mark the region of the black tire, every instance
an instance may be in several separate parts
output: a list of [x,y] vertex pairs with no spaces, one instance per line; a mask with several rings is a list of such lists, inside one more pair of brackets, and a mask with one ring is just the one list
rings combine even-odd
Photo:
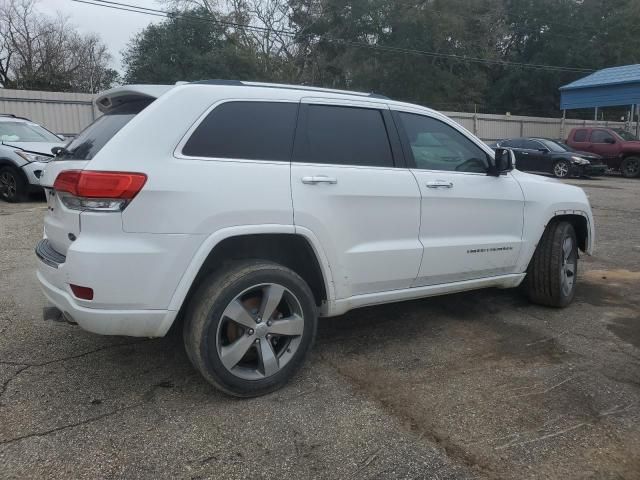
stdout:
[[557,178],[566,178],[570,175],[571,166],[569,162],[565,160],[559,160],[554,163],[552,173]]
[[[240,397],[253,397],[267,394],[280,388],[288,382],[304,363],[314,341],[317,327],[317,311],[312,292],[304,280],[292,270],[275,263],[259,260],[246,260],[232,263],[204,278],[188,305],[183,332],[185,347],[191,362],[211,384],[230,395]],[[269,288],[264,285],[273,285],[284,288],[280,303],[276,305],[274,312],[287,307],[289,301],[299,309],[304,323],[300,324],[302,334],[289,337],[278,336],[265,333],[266,325],[277,324],[278,320],[260,322],[260,328],[249,329],[223,315],[227,308],[242,302],[244,292]],[[223,349],[244,347],[246,343],[250,345],[236,365],[228,368],[221,359]],[[268,376],[266,364],[263,360],[263,348],[274,354],[278,370]],[[235,328],[234,339],[222,338],[230,325]],[[260,375],[260,364],[264,367],[262,371],[263,378],[242,378],[242,375]],[[259,318],[259,314],[251,313],[243,306],[243,313],[250,313],[253,322]],[[284,350],[278,351],[281,340],[290,342],[283,344]],[[255,371],[252,365],[250,356],[256,361]],[[292,346],[295,339],[295,351]]]
[[625,178],[634,178],[640,176],[640,158],[636,157],[629,157],[625,158],[621,164],[620,170],[622,174]]
[[[529,265],[524,285],[525,292],[531,302],[546,306],[562,308],[568,306],[572,301],[575,295],[578,266],[577,240],[574,228],[570,223],[563,221],[555,221],[548,225]],[[567,240],[571,242],[571,249],[568,263],[563,248]],[[565,277],[572,277],[571,288],[567,290]],[[567,275],[571,264],[573,268],[572,275]]]
[[27,194],[27,183],[24,178],[24,177],[16,168],[8,166],[0,167],[0,198],[11,203],[19,202],[25,199]]

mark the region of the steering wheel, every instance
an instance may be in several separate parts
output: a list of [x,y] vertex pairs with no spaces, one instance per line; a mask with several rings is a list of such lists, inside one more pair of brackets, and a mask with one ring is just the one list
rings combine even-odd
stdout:
[[485,171],[487,167],[485,163],[481,160],[476,158],[472,158],[467,160],[461,164],[455,167],[455,171],[459,171],[474,172],[480,173]]

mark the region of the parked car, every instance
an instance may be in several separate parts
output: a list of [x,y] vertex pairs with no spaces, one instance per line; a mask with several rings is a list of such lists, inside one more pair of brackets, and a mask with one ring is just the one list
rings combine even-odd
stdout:
[[574,149],[594,153],[602,156],[609,169],[619,170],[624,177],[631,178],[640,176],[640,142],[634,135],[621,129],[614,129],[598,127],[590,127],[588,128],[575,128],[571,131],[567,140],[567,144]]
[[48,200],[43,239],[37,246],[38,278],[47,299],[69,320],[96,334],[163,337],[174,323],[181,327],[190,360],[209,382],[234,396],[258,396],[280,387],[300,368],[313,342],[318,316],[338,316],[354,308],[489,287],[510,288],[522,284],[532,302],[555,307],[569,306],[575,294],[578,251],[593,252],[594,220],[583,189],[512,170],[513,152],[500,149],[495,152],[449,118],[429,109],[367,94],[256,83],[210,81],[171,86],[123,86],[100,94],[96,103],[104,115],[72,141],[45,169],[41,179]]
[[544,138],[518,138],[499,141],[496,146],[513,149],[516,157],[516,166],[518,170],[529,172],[552,174],[556,177],[561,178],[572,176],[596,176],[605,174],[607,168],[599,155],[577,151],[562,143]]
[[8,114],[0,114],[0,199],[11,202],[16,202],[24,199],[29,193],[40,189],[39,178],[44,167],[53,157],[51,149],[63,145],[62,139],[36,123],[24,118]]

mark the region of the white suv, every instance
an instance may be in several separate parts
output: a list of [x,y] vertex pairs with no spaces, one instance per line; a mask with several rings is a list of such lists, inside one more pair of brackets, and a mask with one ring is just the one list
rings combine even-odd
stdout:
[[189,359],[212,384],[237,397],[260,395],[282,386],[302,364],[313,342],[318,316],[336,316],[359,307],[489,287],[516,287],[523,282],[531,301],[555,307],[567,306],[574,296],[579,251],[592,252],[595,228],[589,202],[581,189],[512,169],[511,151],[493,151],[463,128],[433,110],[372,95],[322,89],[229,81],[210,81],[171,86],[126,86],[104,92],[96,101],[104,115],[82,133],[47,166],[41,178],[48,200],[44,239],[37,245],[38,277],[45,294],[66,319],[99,334],[163,337],[179,317]]

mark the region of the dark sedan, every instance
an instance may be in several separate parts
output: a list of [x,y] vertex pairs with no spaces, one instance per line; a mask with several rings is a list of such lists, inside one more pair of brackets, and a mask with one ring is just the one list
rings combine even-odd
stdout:
[[571,176],[590,176],[603,175],[606,171],[606,166],[599,155],[576,151],[564,144],[553,140],[542,138],[517,138],[497,142],[494,146],[513,149],[516,157],[516,166],[518,170],[529,172],[551,174],[559,178]]

